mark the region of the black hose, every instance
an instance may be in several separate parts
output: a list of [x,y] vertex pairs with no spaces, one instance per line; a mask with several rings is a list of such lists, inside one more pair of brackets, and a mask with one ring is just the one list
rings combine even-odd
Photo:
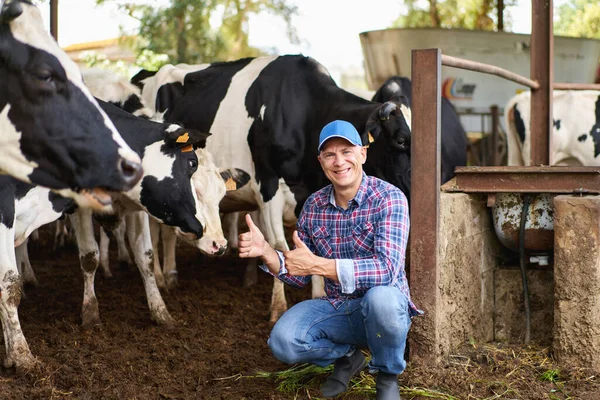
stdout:
[[524,299],[525,315],[525,332],[524,343],[528,345],[530,341],[531,325],[531,314],[530,303],[527,274],[526,273],[525,248],[525,228],[529,207],[531,200],[531,195],[525,194],[523,198],[523,203],[520,226],[519,243],[519,255]]

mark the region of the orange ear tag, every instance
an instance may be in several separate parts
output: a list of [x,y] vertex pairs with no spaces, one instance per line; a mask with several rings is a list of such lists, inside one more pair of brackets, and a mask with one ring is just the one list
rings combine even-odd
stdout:
[[176,140],[177,143],[187,143],[189,136],[187,132],[183,133],[185,134],[179,136]]
[[237,184],[230,176],[225,183],[226,189],[226,191],[230,191],[238,189],[237,188]]
[[374,142],[375,140],[371,134],[369,130],[368,134],[368,138],[369,144]]
[[190,145],[185,146],[181,148],[181,152],[188,152],[193,151],[193,147],[190,143]]

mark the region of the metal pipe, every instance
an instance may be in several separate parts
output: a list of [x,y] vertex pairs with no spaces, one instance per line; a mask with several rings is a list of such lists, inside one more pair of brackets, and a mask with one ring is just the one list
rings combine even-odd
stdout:
[[525,331],[524,344],[529,344],[530,340],[531,326],[531,313],[530,300],[527,275],[526,271],[525,250],[524,248],[525,244],[525,229],[529,206],[531,199],[531,195],[525,194],[523,197],[523,201],[520,226],[519,239],[519,255],[522,284],[524,298],[525,320]]
[[58,40],[58,0],[50,0],[50,32],[53,37],[57,42]]
[[556,90],[600,90],[600,84],[595,84],[573,83],[554,83],[553,85],[553,89]]
[[442,60],[442,65],[484,73],[498,76],[518,83],[533,89],[537,89],[540,87],[539,83],[507,70],[493,65],[482,63],[442,54],[441,58]]

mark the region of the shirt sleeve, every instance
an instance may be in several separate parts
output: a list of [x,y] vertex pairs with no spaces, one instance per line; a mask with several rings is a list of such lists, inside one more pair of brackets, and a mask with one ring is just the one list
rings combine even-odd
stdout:
[[[262,270],[274,276],[293,287],[301,288],[310,282],[312,276],[295,276],[289,274],[285,266],[285,257],[281,251],[276,250],[279,259],[280,267],[279,271],[277,275],[272,274],[268,267],[264,263],[259,266]],[[297,228],[299,238],[306,244],[310,251],[314,253],[315,250],[311,240],[306,233],[307,231],[305,225],[307,223],[306,212],[306,208],[309,203],[307,200],[299,217]]]
[[372,258],[356,259],[340,259],[336,260],[337,273],[343,293],[350,294],[356,290],[369,288],[382,285],[393,285],[400,279],[404,278],[405,272],[405,255],[409,231],[409,217],[408,204],[406,198],[400,190],[392,190],[383,198],[382,198],[373,222],[374,236],[374,254]]

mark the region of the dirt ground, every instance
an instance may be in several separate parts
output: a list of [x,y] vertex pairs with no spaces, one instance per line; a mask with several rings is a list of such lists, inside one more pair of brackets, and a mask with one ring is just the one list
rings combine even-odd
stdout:
[[[258,284],[250,288],[242,288],[245,262],[231,256],[215,259],[204,258],[197,251],[183,244],[178,246],[179,289],[163,295],[167,306],[178,325],[171,329],[154,325],[150,320],[141,279],[137,270],[113,266],[114,279],[107,280],[99,273],[96,279],[96,289],[103,326],[93,330],[83,330],[79,324],[83,287],[75,248],[67,248],[56,254],[41,240],[30,244],[30,257],[40,283],[38,288],[27,288],[19,309],[20,320],[32,351],[40,361],[39,367],[28,373],[0,370],[0,399],[319,399],[318,387],[327,375],[319,374],[305,388],[284,392],[276,379],[259,375],[260,371],[273,373],[290,368],[272,357],[266,343],[269,332],[268,309],[272,279],[261,271]],[[399,379],[403,399],[600,399],[600,380],[584,369],[562,370],[555,365],[549,348],[534,346],[525,348],[514,345],[465,343],[465,347],[439,366],[410,365]],[[311,291],[287,289],[289,304],[308,298]],[[341,398],[352,399],[374,398],[373,387],[366,390],[358,389]],[[0,348],[5,348],[0,337]]]

